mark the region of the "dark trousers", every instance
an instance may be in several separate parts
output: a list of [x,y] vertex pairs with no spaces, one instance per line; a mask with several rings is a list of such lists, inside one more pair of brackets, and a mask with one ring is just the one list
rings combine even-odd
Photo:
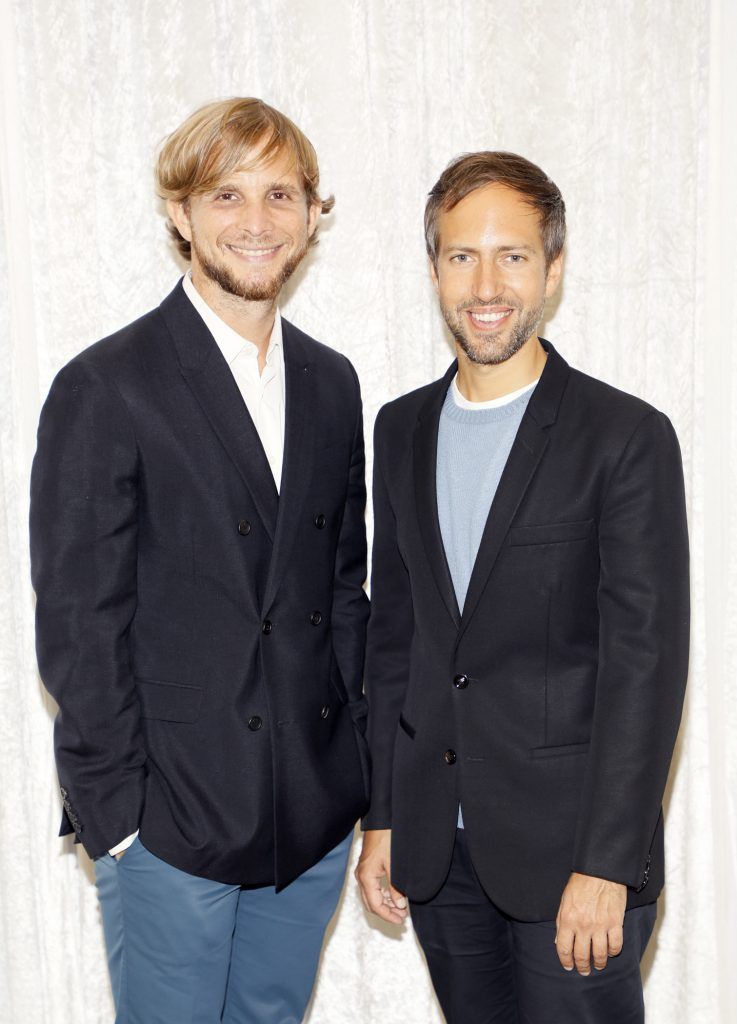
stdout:
[[461,828],[457,833],[451,867],[444,885],[432,901],[411,904],[412,921],[424,953],[436,994],[449,1024],[644,1024],[644,1009],[640,962],[656,920],[656,903],[628,911],[625,915],[623,951],[616,957],[610,957],[603,972],[593,968],[587,977],[562,969],[554,946],[555,922],[526,923],[510,919],[489,900],[477,879]]

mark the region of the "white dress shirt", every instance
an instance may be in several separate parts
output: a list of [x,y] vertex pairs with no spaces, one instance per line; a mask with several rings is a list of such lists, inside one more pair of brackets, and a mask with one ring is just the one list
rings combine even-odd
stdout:
[[[285,375],[281,317],[277,309],[268,348],[263,373],[258,372],[258,346],[240,335],[216,314],[197,291],[188,272],[183,279],[184,291],[205,323],[229,366],[261,440],[278,492],[280,488],[283,459],[285,423]],[[137,830],[109,851],[112,856],[122,853],[132,844],[138,834]]]

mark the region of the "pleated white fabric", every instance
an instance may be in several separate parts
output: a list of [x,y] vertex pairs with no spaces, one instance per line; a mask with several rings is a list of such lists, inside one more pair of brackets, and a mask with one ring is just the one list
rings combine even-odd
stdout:
[[[284,314],[351,357],[363,383],[368,438],[380,404],[441,374],[452,357],[426,271],[421,224],[425,195],[448,160],[464,150],[513,149],[540,163],[557,181],[568,204],[570,233],[564,287],[549,310],[545,333],[571,363],[651,401],[672,416],[682,442],[689,496],[694,560],[694,646],[688,706],[668,795],[668,887],[647,962],[647,1018],[656,1024],[726,1024],[737,1019],[736,973],[737,727],[737,366],[737,258],[735,10],[732,0],[619,0],[607,4],[594,0],[455,0],[212,0],[133,0],[117,5],[99,0],[0,0],[0,327],[4,371],[0,379],[1,597],[0,612],[1,901],[0,1020],[9,1024],[102,1024],[113,1019],[90,862],[57,836],[59,801],[51,750],[53,708],[36,677],[26,531],[28,477],[38,411],[55,371],[83,347],[157,304],[180,272],[165,236],[163,209],[152,193],[154,147],[192,109],[211,98],[258,95],[287,112],[310,135],[320,155],[324,187],[338,198],[315,252],[290,286]],[[309,1024],[430,1024],[441,1021],[411,929],[395,934],[364,919],[351,876],[325,953]]]

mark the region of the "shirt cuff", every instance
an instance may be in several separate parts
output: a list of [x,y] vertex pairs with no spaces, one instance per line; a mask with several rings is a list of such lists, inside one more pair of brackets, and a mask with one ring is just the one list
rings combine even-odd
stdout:
[[135,832],[127,837],[114,847],[108,851],[111,856],[115,856],[118,854],[122,853],[130,847],[135,839],[138,835],[140,831],[136,830]]

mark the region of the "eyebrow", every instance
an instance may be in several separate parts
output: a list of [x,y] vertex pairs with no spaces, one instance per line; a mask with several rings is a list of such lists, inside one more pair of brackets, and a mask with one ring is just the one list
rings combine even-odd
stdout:
[[[283,182],[272,182],[265,186],[265,192],[277,191],[281,191],[291,195],[299,195],[299,189],[291,184]],[[213,194],[221,192],[230,192],[241,193],[241,187],[231,182],[225,182],[210,190],[209,194]]]
[[[499,253],[516,252],[522,252],[534,254],[538,251],[535,248],[526,244],[520,244],[518,245],[505,245],[495,247],[494,251]],[[479,251],[478,247],[473,247],[451,244],[443,246],[442,253],[455,252],[459,252],[472,254]]]

